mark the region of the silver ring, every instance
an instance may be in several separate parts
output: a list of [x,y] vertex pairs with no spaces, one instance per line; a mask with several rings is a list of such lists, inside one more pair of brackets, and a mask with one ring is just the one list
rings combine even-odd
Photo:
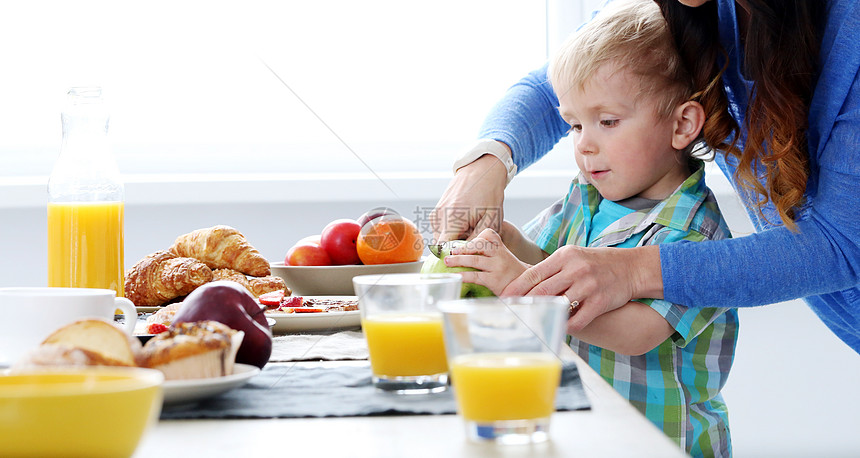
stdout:
[[574,300],[570,302],[569,311],[569,313],[573,313],[575,310],[579,305],[579,301],[578,300]]

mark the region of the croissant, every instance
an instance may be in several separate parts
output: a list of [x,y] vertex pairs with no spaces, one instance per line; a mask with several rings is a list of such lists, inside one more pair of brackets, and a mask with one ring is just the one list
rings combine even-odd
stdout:
[[255,277],[248,277],[240,272],[230,269],[213,269],[214,280],[227,280],[236,282],[242,285],[246,288],[256,297],[266,293],[281,290],[289,296],[290,292],[282,278],[273,276]]
[[251,276],[260,277],[270,275],[270,267],[268,262],[245,238],[239,231],[223,224],[209,228],[199,229],[187,234],[179,236],[169,250],[179,256],[191,257],[203,262],[212,269],[229,268]]
[[177,257],[174,253],[162,250],[146,256],[126,272],[124,286],[125,296],[137,306],[158,306],[178,297],[186,295],[205,283],[212,281],[213,274],[210,268],[204,264],[194,259],[186,257]]

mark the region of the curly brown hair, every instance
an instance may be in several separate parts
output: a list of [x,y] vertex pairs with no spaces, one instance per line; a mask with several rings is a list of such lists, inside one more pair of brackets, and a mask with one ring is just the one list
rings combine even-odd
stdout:
[[[804,194],[809,174],[809,153],[806,135],[809,107],[814,87],[826,2],[819,0],[737,0],[749,13],[749,21],[745,38],[743,67],[746,77],[753,82],[749,103],[744,119],[746,140],[742,151],[736,146],[740,128],[728,111],[728,100],[723,86],[719,80],[728,58],[719,41],[717,6],[714,0],[698,7],[687,7],[674,0],[655,0],[667,21],[682,59],[693,77],[699,101],[705,109],[707,120],[703,128],[707,145],[739,159],[735,177],[740,186],[758,197],[754,203],[760,214],[767,203],[772,200],[783,224],[795,231],[798,208],[804,203]],[[766,177],[763,185],[756,173],[757,167],[763,167]]]

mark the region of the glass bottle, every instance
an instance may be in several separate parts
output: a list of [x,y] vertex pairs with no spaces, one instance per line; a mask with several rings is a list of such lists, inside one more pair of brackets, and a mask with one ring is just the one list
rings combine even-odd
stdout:
[[124,222],[124,186],[108,138],[108,114],[99,87],[75,87],[68,90],[66,105],[62,113],[62,146],[48,182],[48,285],[54,287],[80,287],[114,289],[118,296],[123,296],[124,252],[123,228]]

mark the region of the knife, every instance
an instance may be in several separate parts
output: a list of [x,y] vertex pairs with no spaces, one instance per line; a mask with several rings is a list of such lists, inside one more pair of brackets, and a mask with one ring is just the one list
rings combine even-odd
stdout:
[[444,254],[449,254],[455,247],[455,242],[466,243],[461,241],[443,241],[433,245],[428,245],[428,250],[435,256],[440,259],[444,259]]
[[441,252],[445,245],[441,244],[436,244],[434,245],[428,245],[428,250],[436,257],[440,259],[442,259]]

